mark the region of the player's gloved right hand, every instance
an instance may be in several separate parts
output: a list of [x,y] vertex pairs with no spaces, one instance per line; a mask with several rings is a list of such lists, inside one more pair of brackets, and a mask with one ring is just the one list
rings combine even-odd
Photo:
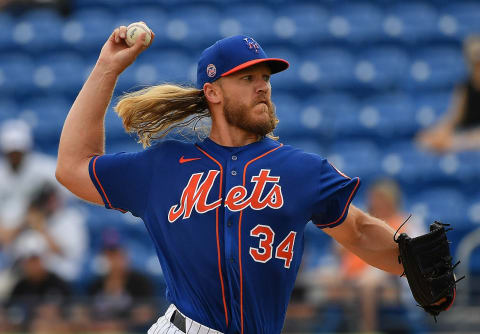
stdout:
[[97,64],[101,64],[107,71],[111,71],[119,76],[126,68],[134,62],[137,56],[151,45],[154,39],[155,35],[152,30],[150,43],[146,46],[144,44],[146,33],[141,34],[133,46],[129,47],[125,42],[127,27],[125,26],[120,26],[114,30],[102,48]]
[[449,244],[446,234],[445,226],[450,226],[436,221],[430,225],[430,232],[426,234],[411,239],[407,234],[403,233],[397,238],[393,239],[399,244],[399,261],[404,265],[404,273],[407,279],[414,298],[424,310],[435,317],[441,312],[449,309],[454,302],[456,291],[456,283],[463,278],[456,280],[453,270],[460,261],[453,265]]

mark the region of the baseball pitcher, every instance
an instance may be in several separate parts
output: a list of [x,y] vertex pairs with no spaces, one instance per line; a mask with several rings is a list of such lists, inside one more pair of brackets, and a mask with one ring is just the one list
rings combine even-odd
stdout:
[[[115,107],[127,131],[136,133],[146,149],[137,153],[104,154],[104,117],[118,77],[148,45],[144,45],[145,33],[130,47],[125,43],[126,27],[116,28],[102,49],[97,63],[72,106],[64,125],[59,146],[56,177],[65,187],[82,199],[141,217],[155,246],[167,285],[167,298],[171,305],[151,328],[148,334],[177,333],[277,334],[281,332],[289,299],[302,258],[305,225],[310,221],[371,265],[397,275],[404,273],[404,265],[399,260],[399,243],[394,241],[394,232],[383,222],[370,216],[351,204],[361,180],[344,175],[323,158],[281,143],[272,135],[278,121],[271,98],[270,76],[289,67],[287,60],[268,57],[258,43],[248,36],[234,36],[220,40],[202,52],[198,62],[196,88],[167,85],[152,86],[123,96]],[[211,129],[207,139],[193,143],[170,140],[156,141],[172,129],[194,123],[204,117],[211,117]],[[453,301],[454,281],[449,286],[441,285],[443,293],[426,298],[428,305],[436,303],[438,310],[446,309]],[[410,239],[402,234],[401,245],[409,246]],[[442,245],[440,238],[434,243]]]

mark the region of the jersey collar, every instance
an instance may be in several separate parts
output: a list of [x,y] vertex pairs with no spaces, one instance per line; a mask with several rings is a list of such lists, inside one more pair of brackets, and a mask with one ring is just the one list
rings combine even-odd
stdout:
[[258,155],[281,145],[279,142],[274,140],[267,137],[264,138],[256,142],[247,145],[236,147],[229,147],[220,145],[216,143],[209,138],[203,140],[196,143],[199,147],[206,151],[206,152],[211,153],[218,157],[226,159],[233,155],[236,155],[244,151],[248,151],[247,155]]

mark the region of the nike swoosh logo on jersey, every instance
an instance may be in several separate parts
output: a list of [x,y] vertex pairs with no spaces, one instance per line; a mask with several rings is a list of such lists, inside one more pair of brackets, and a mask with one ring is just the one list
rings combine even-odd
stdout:
[[192,161],[199,160],[202,158],[191,158],[185,159],[183,155],[179,160],[180,165],[181,164]]

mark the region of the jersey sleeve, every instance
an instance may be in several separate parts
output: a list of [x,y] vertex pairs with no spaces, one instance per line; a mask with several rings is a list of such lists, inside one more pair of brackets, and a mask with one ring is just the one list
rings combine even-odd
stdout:
[[153,164],[148,162],[146,151],[135,153],[126,153],[108,154],[94,157],[90,160],[89,167],[90,178],[101,196],[107,209],[115,209],[124,213],[129,211],[135,216],[141,217],[147,205],[147,199],[151,182],[151,165]]
[[312,218],[313,223],[319,228],[334,227],[342,223],[345,219],[348,213],[349,206],[355,195],[360,185],[360,180],[358,177],[350,178],[338,170],[325,159],[322,159],[321,164],[316,194],[317,197],[315,203]]

